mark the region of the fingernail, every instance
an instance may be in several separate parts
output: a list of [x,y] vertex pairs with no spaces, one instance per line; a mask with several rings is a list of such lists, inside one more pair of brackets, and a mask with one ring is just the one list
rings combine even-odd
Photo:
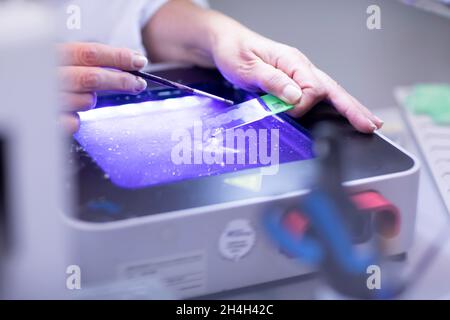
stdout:
[[132,63],[134,68],[139,69],[139,70],[143,68],[148,64],[148,60],[145,56],[138,54],[134,54]]
[[370,119],[368,119],[370,126],[372,130],[372,132],[376,131],[378,128]]
[[297,87],[296,87],[293,85],[288,85],[284,88],[281,99],[288,103],[293,104],[294,104],[298,103],[302,95],[302,91]]
[[137,92],[143,91],[147,86],[147,82],[143,79],[139,77],[136,77],[136,81],[135,90]]
[[379,124],[378,127],[379,128],[380,128],[384,125],[384,121],[378,117],[376,115],[375,118],[378,124]]

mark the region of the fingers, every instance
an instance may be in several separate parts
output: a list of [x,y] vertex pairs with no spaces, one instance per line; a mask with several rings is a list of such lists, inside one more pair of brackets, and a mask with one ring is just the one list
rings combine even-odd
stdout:
[[371,112],[368,108],[363,105],[355,98],[346,92],[354,101],[355,103],[356,104],[360,106],[360,108],[367,117],[371,119],[372,122],[376,125],[377,129],[381,129],[383,127],[384,123],[385,122]]
[[302,90],[302,96],[299,102],[295,104],[295,108],[288,113],[291,115],[297,117],[302,115],[309,111],[315,105],[326,97],[326,91],[321,82],[312,71],[312,65],[306,57],[299,50],[283,45],[278,48],[280,56],[276,57],[269,62],[278,66],[276,67],[291,78]]
[[299,103],[295,105],[295,108],[287,112],[292,116],[295,117],[300,117],[307,113],[309,111],[317,104],[324,99],[325,96],[314,88],[304,88],[303,91],[303,95]]
[[291,72],[294,80],[301,86],[303,91],[303,95],[300,101],[296,104],[294,109],[290,111],[290,114],[296,117],[302,116],[318,103],[327,97],[327,93],[324,87],[320,81],[312,71],[309,66],[305,64],[301,64],[299,60],[298,64],[298,68],[294,69],[295,71]]
[[144,68],[148,62],[147,58],[141,54],[125,48],[116,48],[105,45],[93,43],[70,43],[57,46],[62,66],[58,70],[62,92],[60,96],[60,100],[63,108],[66,113],[61,116],[61,123],[72,133],[77,131],[79,126],[79,119],[75,112],[87,110],[95,106],[97,98],[96,92],[105,91],[113,91],[136,94],[144,90],[147,86],[147,82],[139,77],[118,70],[132,71]]
[[303,94],[301,99],[294,109],[289,112],[292,115],[297,117],[303,115],[319,102],[327,98],[343,116],[347,118],[352,125],[361,132],[370,133],[382,127],[383,122],[375,116],[365,107],[341,87],[331,78],[325,73],[317,68],[302,54],[296,49],[281,47],[282,54],[281,58],[276,59],[276,64],[278,68],[290,76],[302,89]]
[[262,61],[259,61],[255,64],[252,77],[256,81],[259,88],[264,91],[272,94],[278,97],[287,103],[292,104],[298,104],[302,96],[302,91],[298,85],[290,78],[285,73]]
[[93,43],[70,43],[57,46],[62,65],[101,67],[106,67],[129,71],[142,69],[147,65],[148,61],[146,57],[129,49],[123,48],[116,48],[101,44]]
[[338,111],[340,113],[349,120],[350,123],[357,129],[362,132],[369,133],[381,128],[383,123],[379,118],[374,115],[364,106],[340,86],[325,73],[319,69],[315,69],[315,72],[327,88],[327,97],[333,104]]
[[87,93],[99,91],[114,91],[132,93],[136,94],[144,90],[147,85],[146,81],[141,78],[135,76],[124,72],[120,72],[96,67],[84,67],[80,66],[76,67],[72,66],[68,66],[59,68],[59,75],[62,85],[62,89],[69,92]]
[[[116,48],[100,44],[90,43],[71,43],[58,46],[59,52],[63,66],[58,69],[62,92],[60,99],[64,111],[70,112],[74,112],[87,110],[95,106],[97,98],[96,92],[103,91],[113,91],[136,94],[144,90],[147,85],[146,81],[133,75],[114,69],[127,70],[138,70],[143,68],[148,62],[145,57],[128,49]],[[68,126],[73,128],[75,123],[74,116],[63,115],[63,121]]]
[[78,93],[64,92],[60,94],[60,103],[64,111],[71,112],[85,111],[93,108],[96,104],[97,100],[97,96],[95,92],[89,93]]
[[66,130],[68,134],[73,134],[77,132],[79,128],[80,124],[79,118],[77,114],[75,113],[65,113],[60,116],[60,123],[65,130]]
[[308,84],[303,84],[303,95],[299,103],[296,104],[294,109],[289,112],[289,114],[295,117],[300,117],[306,113],[317,104],[321,101],[325,99],[327,95],[326,91],[320,83],[313,74],[309,72],[306,72],[302,74],[309,73],[308,79]]

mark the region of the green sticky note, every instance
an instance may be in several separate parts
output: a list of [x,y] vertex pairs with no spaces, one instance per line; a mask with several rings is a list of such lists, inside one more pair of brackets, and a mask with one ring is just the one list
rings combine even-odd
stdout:
[[269,109],[272,111],[272,114],[276,114],[290,110],[294,108],[294,106],[286,103],[278,98],[272,95],[265,95],[261,97],[261,98]]
[[435,123],[446,125],[450,124],[450,85],[442,84],[421,84],[415,86],[410,93],[405,102],[406,106],[414,113],[427,115],[431,117]]

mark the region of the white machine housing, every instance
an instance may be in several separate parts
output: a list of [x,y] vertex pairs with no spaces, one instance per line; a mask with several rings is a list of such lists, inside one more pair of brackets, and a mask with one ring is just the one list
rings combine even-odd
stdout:
[[[262,224],[262,215],[275,206],[286,210],[295,207],[308,190],[299,191],[272,197],[264,197],[170,212],[119,221],[103,223],[91,223],[68,218],[67,223],[71,230],[72,241],[77,244],[78,263],[82,266],[84,283],[87,287],[118,281],[140,278],[144,284],[148,277],[161,279],[177,298],[186,298],[200,296],[288,278],[310,273],[313,269],[288,256],[277,247],[266,234]],[[414,165],[405,171],[353,181],[348,181],[343,184],[350,194],[368,191],[377,191],[398,208],[401,215],[401,227],[398,235],[389,240],[388,255],[395,255],[406,253],[411,246],[415,228],[417,199],[419,176],[419,164],[416,158],[396,146],[414,160]],[[234,241],[241,246],[235,250],[226,245]],[[386,138],[380,135],[388,144],[394,144]]]

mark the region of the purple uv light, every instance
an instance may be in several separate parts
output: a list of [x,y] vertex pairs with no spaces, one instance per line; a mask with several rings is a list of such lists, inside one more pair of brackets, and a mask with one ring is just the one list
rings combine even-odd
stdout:
[[[270,149],[278,151],[278,164],[313,158],[312,142],[304,133],[278,117],[268,117],[240,128],[245,133],[255,130],[258,134],[257,147],[254,140],[247,139],[245,145],[237,145],[237,139],[233,148],[227,148],[226,141],[214,145],[215,150],[222,153],[225,164],[219,161],[210,164],[204,161],[203,156],[200,163],[194,163],[198,158],[201,139],[195,137],[193,125],[209,117],[223,114],[227,107],[210,99],[194,96],[171,99],[95,109],[80,113],[81,126],[75,137],[78,142],[104,172],[106,177],[119,187],[128,188],[140,188],[190,179],[265,166],[267,162],[263,163],[262,157],[257,157],[257,162],[251,161],[250,151],[258,150],[258,155],[262,155],[266,146],[265,154],[274,160]],[[186,134],[191,134],[191,155],[187,157],[185,152],[178,152],[187,159],[192,163],[179,163],[179,156],[174,163],[174,149],[179,150],[182,143],[187,143]],[[279,139],[275,149],[271,148],[276,144],[271,129],[278,129]],[[206,137],[213,128],[204,127],[202,132]],[[259,142],[263,135],[265,128],[267,140],[264,144]],[[211,144],[205,144],[207,151],[211,154]],[[233,159],[233,161],[226,161],[226,154]]]

